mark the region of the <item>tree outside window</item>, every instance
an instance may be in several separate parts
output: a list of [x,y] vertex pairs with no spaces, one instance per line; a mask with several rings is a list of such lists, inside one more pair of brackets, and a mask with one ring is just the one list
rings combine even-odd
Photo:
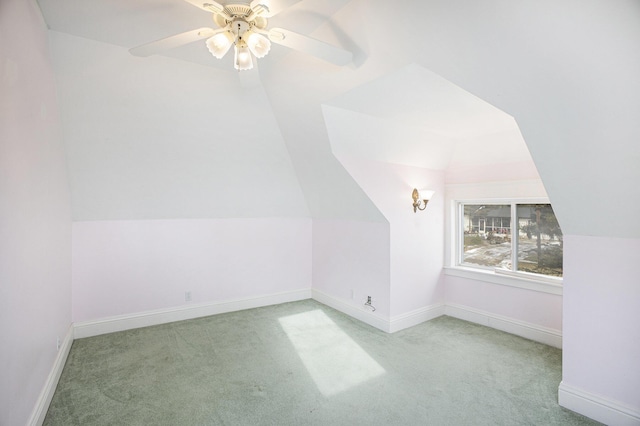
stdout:
[[518,222],[520,229],[518,243],[518,255],[517,270],[521,271],[554,276],[562,276],[563,246],[562,231],[550,204],[538,204],[522,205],[518,204],[517,209]]
[[460,203],[459,233],[462,235],[459,262],[463,266],[479,267],[538,274],[557,277],[562,277],[562,254],[563,248],[562,231],[550,204],[472,204]]

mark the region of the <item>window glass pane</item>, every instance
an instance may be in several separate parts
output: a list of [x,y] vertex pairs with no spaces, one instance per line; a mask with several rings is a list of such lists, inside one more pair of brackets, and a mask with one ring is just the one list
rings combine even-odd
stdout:
[[552,208],[550,204],[528,204],[526,205],[517,205],[518,227],[518,271],[528,272],[561,277],[563,262],[563,244],[562,233]]
[[463,204],[463,221],[462,226],[464,237],[464,246],[462,252],[462,263],[497,268],[511,269],[511,205],[504,205]]

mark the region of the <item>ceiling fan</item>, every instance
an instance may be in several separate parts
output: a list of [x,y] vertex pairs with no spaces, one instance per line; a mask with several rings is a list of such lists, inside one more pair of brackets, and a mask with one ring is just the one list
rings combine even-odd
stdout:
[[247,4],[237,3],[223,5],[211,0],[184,0],[197,7],[213,14],[212,18],[218,28],[200,28],[171,36],[130,49],[131,54],[144,57],[200,40],[206,39],[206,45],[213,56],[219,59],[225,56],[233,45],[235,54],[234,67],[238,70],[248,70],[253,68],[253,57],[262,58],[269,52],[272,42],[306,53],[337,65],[345,65],[352,61],[352,53],[332,45],[283,28],[268,28],[268,19],[278,13],[288,5],[295,3],[300,0],[254,0]]

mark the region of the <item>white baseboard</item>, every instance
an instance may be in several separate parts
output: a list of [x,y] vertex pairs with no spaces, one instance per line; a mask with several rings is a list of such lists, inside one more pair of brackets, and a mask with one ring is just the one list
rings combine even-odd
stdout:
[[79,322],[74,324],[74,338],[81,338],[138,328],[203,317],[218,314],[302,300],[311,298],[311,289],[304,289],[244,299],[183,306],[112,317],[91,321]]
[[389,329],[391,333],[405,329],[422,323],[441,316],[445,314],[445,305],[441,303],[421,308],[407,313],[392,317],[390,321],[390,325]]
[[54,394],[68,356],[74,339],[74,332],[73,325],[70,325],[58,351],[54,363],[50,372],[37,400],[31,415],[27,423],[30,426],[39,426],[43,424],[45,417]]
[[[315,289],[304,289],[251,298],[186,306],[137,313],[72,324],[63,342],[53,367],[30,418],[28,425],[41,425],[44,419],[74,339],[87,337],[155,325],[266,306],[312,298],[343,313],[385,332],[392,333],[421,323],[445,314],[450,316],[484,325],[557,347],[561,347],[561,333],[558,331],[500,316],[461,305],[437,304],[425,307],[388,319],[365,308],[348,303]],[[598,404],[630,420],[625,423],[610,423],[640,426],[637,413],[627,410],[616,408],[612,404],[600,402],[592,397],[585,397],[585,393],[576,392],[570,387],[561,385],[561,394],[561,405],[583,414],[580,408],[571,408],[579,403],[590,405]],[[598,420],[598,418],[584,414]]]
[[544,327],[537,325],[490,313],[465,306],[454,304],[446,304],[445,309],[445,314],[449,316],[476,323],[490,327],[558,348],[562,348],[562,335],[561,331]]
[[383,331],[390,332],[390,322],[381,316],[376,314],[363,306],[362,307],[350,304],[320,291],[316,289],[312,289],[312,298],[317,301],[365,323]]
[[592,394],[567,384],[561,382],[558,389],[558,401],[561,406],[590,418],[608,425],[623,426],[640,426],[640,412],[634,410],[621,404]]

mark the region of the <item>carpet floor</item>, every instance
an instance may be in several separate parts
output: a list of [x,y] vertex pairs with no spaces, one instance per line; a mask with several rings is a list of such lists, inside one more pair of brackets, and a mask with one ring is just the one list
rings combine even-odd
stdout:
[[387,334],[312,300],[306,300],[75,340],[44,422],[45,425],[463,425],[594,425],[599,423],[560,407],[557,402],[557,391],[561,378],[561,350],[489,328],[444,316],[393,334]]

